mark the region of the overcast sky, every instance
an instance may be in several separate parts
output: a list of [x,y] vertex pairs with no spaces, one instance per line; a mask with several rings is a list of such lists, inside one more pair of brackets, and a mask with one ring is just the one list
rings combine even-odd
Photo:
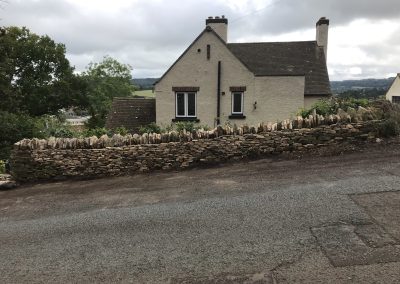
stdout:
[[330,19],[328,54],[328,67],[331,80],[367,78],[386,78],[400,72],[400,0],[231,0],[72,0],[7,0],[0,11],[0,26],[25,26],[37,34],[47,34],[56,41],[66,44],[68,58],[77,71],[83,71],[90,61],[100,61],[104,55],[109,55],[133,67],[133,76],[137,78],[161,76],[205,27],[205,19],[209,16],[225,15],[229,20],[228,42],[282,41],[315,40],[315,23],[322,15]]

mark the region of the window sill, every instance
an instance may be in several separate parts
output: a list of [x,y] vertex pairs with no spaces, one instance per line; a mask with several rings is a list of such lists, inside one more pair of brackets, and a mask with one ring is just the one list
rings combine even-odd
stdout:
[[190,121],[193,122],[200,122],[199,118],[198,120],[197,117],[177,117],[173,119],[172,118],[172,122]]
[[229,119],[244,119],[247,117],[242,114],[233,114],[229,116]]

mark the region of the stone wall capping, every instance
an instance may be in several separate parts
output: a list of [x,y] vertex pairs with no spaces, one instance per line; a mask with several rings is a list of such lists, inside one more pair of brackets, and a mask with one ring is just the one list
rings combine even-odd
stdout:
[[225,161],[259,157],[284,153],[308,151],[325,147],[334,147],[346,143],[352,143],[374,141],[377,135],[375,125],[381,121],[371,120],[374,116],[367,114],[367,109],[362,109],[362,115],[354,116],[358,118],[354,122],[352,116],[341,111],[336,115],[322,116],[315,113],[304,119],[299,116],[279,122],[265,122],[252,126],[223,125],[210,130],[201,129],[190,132],[184,131],[180,133],[174,131],[159,134],[155,133],[131,134],[124,136],[116,134],[111,137],[104,135],[100,137],[74,138],[24,139],[15,143],[10,162],[13,176],[17,180],[22,182],[29,181],[55,179],[70,177],[99,177],[132,174],[136,172],[147,172],[157,170],[175,170],[193,167],[199,165],[220,163]]
[[[330,115],[325,117],[320,115],[309,115],[306,119],[299,116],[295,118],[273,123],[270,122],[260,123],[256,126],[241,125],[240,127],[236,125],[230,126],[231,125],[218,126],[211,130],[200,129],[189,133],[185,131],[181,133],[174,131],[168,133],[156,134],[158,133],[130,134],[123,136],[119,134],[114,134],[111,138],[103,134],[99,139],[95,136],[84,138],[60,138],[50,137],[48,140],[35,138],[31,139],[24,139],[14,144],[14,149],[29,149],[33,150],[56,149],[90,149],[116,147],[127,145],[156,144],[172,142],[188,142],[194,140],[213,139],[221,136],[230,135],[234,136],[237,135],[241,136],[250,133],[263,133],[289,130],[308,129],[319,127],[323,128],[331,125],[342,124],[349,125],[350,128],[355,127],[351,123],[353,122],[351,116],[340,110],[338,115]],[[358,121],[362,121],[359,116]],[[363,113],[366,110],[362,109]]]

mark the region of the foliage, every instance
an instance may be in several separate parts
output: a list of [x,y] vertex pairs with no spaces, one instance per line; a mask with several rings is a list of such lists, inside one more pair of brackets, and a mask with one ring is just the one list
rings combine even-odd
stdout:
[[327,116],[325,115],[337,114],[339,109],[346,111],[350,108],[367,107],[371,104],[367,99],[363,99],[345,98],[347,99],[339,98],[331,98],[329,99],[324,99],[318,101],[308,109],[302,109],[297,113],[304,118],[307,118],[311,113],[312,115],[314,108],[317,114]]
[[185,129],[188,132],[193,132],[191,131],[195,130],[195,123],[190,121],[183,121],[179,122],[176,122],[175,127],[176,125],[176,130],[179,132],[183,132]]
[[386,89],[371,88],[369,89],[362,89],[350,90],[344,91],[338,95],[339,98],[350,99],[350,98],[359,99],[377,99],[386,95]]
[[161,127],[156,124],[156,123],[153,122],[147,125],[143,126],[142,125],[139,129],[139,133],[141,134],[148,133],[161,133],[162,131]]
[[5,162],[2,160],[0,160],[0,174],[2,174],[6,173]]
[[385,100],[381,101],[374,102],[373,106],[377,109],[381,111],[383,122],[378,126],[378,131],[381,136],[387,137],[400,135],[400,105],[396,104],[392,104],[391,102]]
[[107,128],[102,127],[98,127],[96,128],[92,128],[85,131],[81,133],[81,136],[86,137],[90,137],[95,136],[99,138],[100,137],[103,135],[105,135],[112,136],[112,135],[111,131],[106,129]]
[[87,125],[90,128],[104,127],[105,123],[106,117],[111,107],[111,104],[114,97],[129,97],[134,90],[134,87],[131,83],[132,78],[130,73],[132,68],[128,65],[120,63],[116,60],[106,55],[100,63],[90,63],[86,71],[80,77],[86,82],[87,90],[88,110],[91,116],[91,118]]
[[36,123],[35,127],[38,129],[39,136],[45,138],[51,137],[70,138],[74,137],[77,134],[72,130],[70,126],[65,124],[65,118],[62,116],[57,116],[45,115],[36,119]]
[[195,126],[195,130],[199,130],[202,129],[206,131],[209,131],[211,128],[207,125],[197,125],[199,126]]
[[193,122],[188,121],[190,122],[178,122],[174,124],[170,124],[165,126],[160,126],[155,123],[151,123],[147,125],[143,126],[140,127],[139,132],[140,134],[149,133],[167,133],[172,131],[175,130],[179,132],[183,132],[183,130],[190,132],[201,129],[206,130],[210,130],[210,127],[206,125],[197,125]]
[[381,79],[369,79],[353,80],[335,81],[331,81],[331,88],[333,93],[340,93],[348,91],[361,92],[370,90],[374,89],[381,90],[387,90],[390,86],[395,78],[391,77],[393,78]]
[[165,132],[168,133],[174,130],[174,126],[173,124],[170,124],[166,125],[163,129],[162,127],[161,132]]
[[115,134],[119,134],[123,136],[127,135],[130,132],[124,127],[117,127],[117,128],[113,130],[114,135]]
[[10,152],[13,144],[25,138],[34,138],[32,137],[44,138],[37,127],[37,119],[25,114],[15,114],[3,111],[0,111],[0,123],[1,127],[0,136],[0,159],[5,160],[9,158]]
[[83,103],[82,94],[79,90],[81,89],[83,82],[73,74],[73,70],[65,56],[66,50],[64,44],[56,43],[48,36],[40,36],[30,32],[27,28],[11,27],[0,28],[0,95],[1,101],[0,110],[11,112],[23,112],[33,116],[37,116],[45,114],[53,114],[62,108]]

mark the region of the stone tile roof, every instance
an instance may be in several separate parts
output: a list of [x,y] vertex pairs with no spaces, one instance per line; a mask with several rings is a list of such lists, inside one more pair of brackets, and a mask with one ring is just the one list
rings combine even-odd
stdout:
[[301,42],[271,42],[249,43],[228,43],[227,46],[232,53],[256,76],[290,76],[305,75],[305,95],[330,95],[331,93],[329,78],[326,65],[324,52],[323,48],[318,46],[316,41],[305,41]]

